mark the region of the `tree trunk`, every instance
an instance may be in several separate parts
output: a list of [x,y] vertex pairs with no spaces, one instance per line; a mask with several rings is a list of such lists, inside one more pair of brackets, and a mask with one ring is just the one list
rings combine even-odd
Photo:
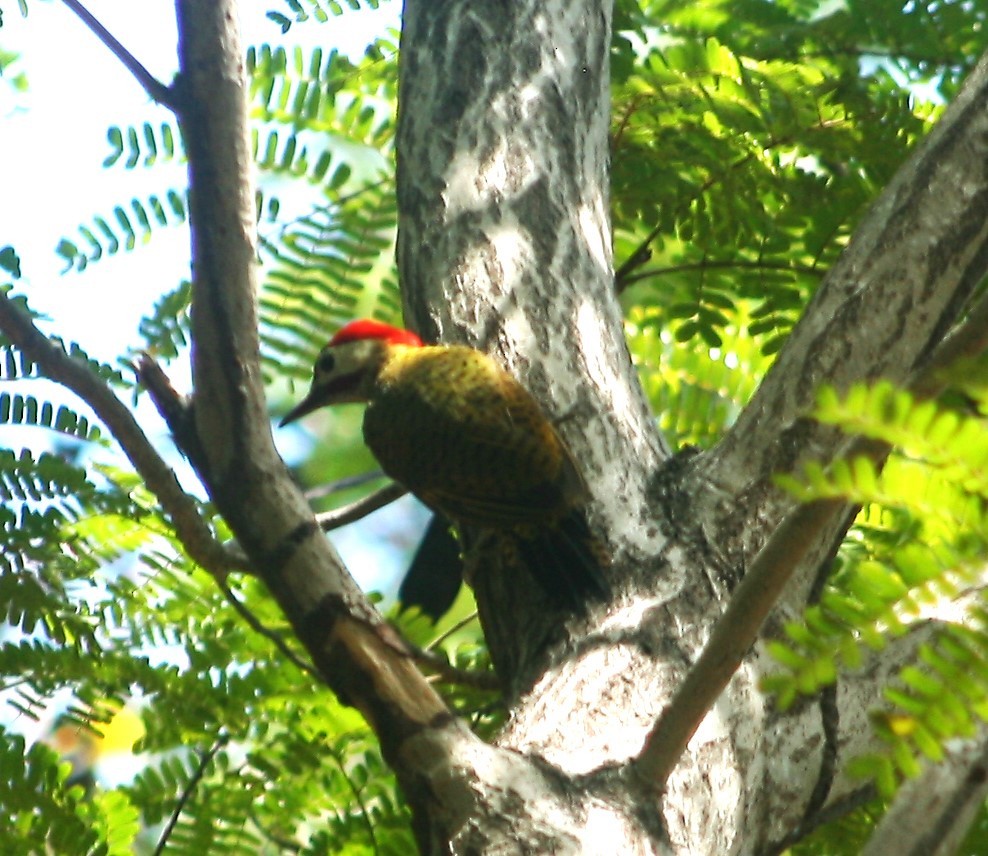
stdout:
[[[772,710],[756,687],[768,663],[756,644],[692,739],[661,796],[629,771],[660,714],[705,644],[738,581],[795,503],[771,479],[809,459],[831,461],[848,447],[847,437],[803,418],[817,387],[883,377],[902,382],[932,354],[985,272],[988,249],[988,118],[984,62],[938,127],[879,199],[811,304],[755,398],[724,440],[708,454],[670,453],[660,437],[629,359],[613,279],[608,211],[609,2],[405,0],[398,142],[399,265],[408,321],[428,337],[485,347],[517,374],[558,421],[594,493],[591,520],[612,550],[615,599],[583,616],[562,616],[533,595],[533,586],[488,550],[474,550],[472,578],[488,642],[512,701],[511,716],[496,745],[529,758],[528,776],[515,778],[510,764],[484,778],[512,818],[484,812],[451,837],[456,852],[756,853],[777,851],[835,808],[853,804],[864,787],[848,778],[843,764],[872,741],[865,714],[893,669],[905,662],[928,627],[889,648],[863,671],[785,714]],[[767,628],[768,634],[813,597],[854,514],[841,508],[815,531]]]

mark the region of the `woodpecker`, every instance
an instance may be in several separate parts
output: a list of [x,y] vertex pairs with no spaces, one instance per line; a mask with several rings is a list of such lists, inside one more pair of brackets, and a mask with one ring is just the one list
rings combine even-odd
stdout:
[[516,546],[523,562],[551,599],[563,606],[580,609],[588,598],[605,599],[610,594],[600,566],[606,561],[588,526],[583,509],[589,493],[568,448],[529,392],[511,375],[486,354],[464,345],[425,345],[415,333],[364,318],[344,325],[317,356],[309,394],[281,420],[282,427],[324,406],[349,402],[366,402],[362,436],[384,471],[428,506],[460,525],[481,527],[503,533]]

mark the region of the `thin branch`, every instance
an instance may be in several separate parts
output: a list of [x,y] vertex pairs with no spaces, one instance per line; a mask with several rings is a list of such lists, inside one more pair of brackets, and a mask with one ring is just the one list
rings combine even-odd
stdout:
[[366,717],[380,739],[384,755],[394,760],[400,777],[415,764],[402,753],[405,741],[414,737],[419,747],[475,740],[416,668],[401,641],[364,596],[321,531],[274,446],[259,366],[255,197],[246,94],[247,90],[235,0],[177,0],[180,75],[183,82],[182,131],[189,163],[189,199],[193,278],[192,349],[193,403],[177,410],[177,444],[187,453],[216,506],[280,607],[326,684]]
[[422,648],[414,645],[405,640],[414,659],[437,673],[440,678],[447,682],[459,684],[485,690],[497,690],[501,688],[501,684],[496,674],[490,671],[475,671],[456,667],[451,664],[447,658],[433,649]]
[[653,268],[625,276],[621,282],[623,289],[637,282],[648,278],[661,276],[671,273],[697,270],[701,271],[723,269],[731,270],[740,269],[782,271],[821,277],[824,272],[819,268],[809,266],[757,261],[735,260],[726,260],[722,261],[704,261]]
[[200,756],[200,761],[183,791],[174,810],[159,839],[157,846],[153,852],[153,856],[161,856],[173,831],[184,809],[205,773],[206,769],[223,746],[229,742],[229,735],[221,733],[208,751]]
[[369,836],[374,854],[380,854],[380,850],[368,807],[365,803],[361,791],[345,768],[343,760],[334,749],[330,748],[327,752],[336,763],[340,773],[346,782],[358,807]]
[[[616,293],[621,294],[627,287],[629,278],[635,270],[648,262],[652,254],[650,246],[666,226],[660,224],[652,229],[619,267],[615,272],[614,279]],[[719,174],[707,178],[694,193],[684,200],[673,213],[673,218],[677,217],[695,201],[721,180]],[[734,171],[753,159],[754,155],[746,155],[729,165],[727,172]],[[777,140],[765,148],[767,150],[778,144]]]
[[293,853],[300,853],[304,846],[292,840],[272,832],[261,821],[257,812],[253,807],[247,808],[247,816],[256,827],[264,839],[281,850]]
[[225,581],[219,581],[219,586],[226,599],[253,630],[271,641],[282,654],[302,671],[307,673],[322,683],[322,678],[312,664],[305,661],[288,645],[280,634],[264,625],[250,609],[235,594]]
[[433,651],[448,638],[479,617],[478,611],[474,610],[435,639],[427,644],[424,649],[427,653]]
[[624,132],[637,108],[645,99],[645,95],[639,95],[630,99],[621,112],[621,116],[616,125],[616,127],[611,134],[611,147],[612,157],[622,143]]
[[756,638],[765,618],[778,598],[800,559],[815,542],[817,536],[844,502],[840,499],[825,499],[802,505],[785,518],[766,543],[734,592],[727,607],[714,626],[711,637],[667,706],[658,717],[633,768],[638,777],[649,787],[661,789],[698,726],[737,670]]
[[174,110],[178,107],[174,90],[159,81],[77,0],[63,0],[64,4],[80,18],[83,22],[131,73],[154,101]]
[[391,483],[383,488],[354,502],[336,509],[318,514],[316,519],[322,531],[329,531],[351,523],[366,516],[403,496],[408,490],[396,483]]
[[29,313],[5,292],[0,291],[0,329],[16,347],[37,364],[44,376],[68,388],[88,404],[108,428],[148,487],[157,497],[165,513],[171,518],[177,537],[190,557],[215,576],[222,577],[226,572],[243,568],[241,563],[215,539],[200,514],[195,500],[183,490],[173,471],[158,454],[131,412],[105,383],[84,363],[74,359],[38,329]]
[[862,856],[881,856],[892,853],[908,856],[940,856],[973,851],[960,845],[976,816],[983,808],[988,787],[985,772],[988,767],[988,735],[982,726],[971,738],[950,741],[943,758],[934,763],[928,763],[918,776],[905,783],[875,829],[862,852]]
[[[844,58],[859,59],[863,56],[892,61],[904,61],[914,65],[929,64],[957,69],[962,66],[957,55],[947,54],[943,55],[915,53],[896,49],[896,46],[880,46],[872,44],[859,45],[851,43],[820,50],[804,50],[802,45],[796,50],[778,50],[768,55],[764,59],[784,59],[788,60],[824,58]],[[682,38],[695,39],[698,33],[694,28],[671,25],[665,25],[660,29],[664,35],[677,39]]]
[[[638,279],[642,278],[644,274],[633,275],[633,272],[648,262],[652,254],[650,246],[665,227],[660,224],[651,230],[617,269],[614,276],[615,292],[620,295],[631,284]],[[722,180],[722,174],[716,174],[707,178],[696,191],[683,200],[671,213],[672,220],[677,219],[696,200]],[[763,147],[762,151],[768,151],[791,142],[792,137],[788,135],[771,139]],[[740,157],[728,166],[725,172],[732,172],[744,166],[755,158],[755,154],[748,154]],[[821,122],[820,127],[828,127],[828,123]]]
[[[710,639],[668,705],[656,720],[639,757],[633,764],[634,773],[649,787],[661,789],[700,723],[728,683],[757,637],[763,623],[795,569],[833,517],[846,504],[841,497],[815,500],[800,506],[787,516],[767,540],[731,597],[727,607],[714,626]],[[913,373],[904,387],[918,397],[930,397],[939,393],[946,384],[948,370],[962,360],[974,358],[988,350],[988,299],[987,295],[982,298],[965,320],[939,345],[925,364]],[[845,457],[865,456],[879,464],[887,454],[889,448],[882,442],[859,436],[851,442]]]
[[387,478],[382,471],[376,470],[345,477],[310,488],[306,489],[305,494],[306,499],[310,501],[326,497],[338,492],[365,485],[371,482]]
[[650,245],[663,230],[664,225],[659,225],[652,229],[619,267],[615,272],[614,279],[617,293],[620,294],[627,287],[629,278],[632,272],[649,261],[652,254]]
[[[321,529],[327,532],[347,525],[365,517],[405,495],[408,490],[396,483],[391,483],[382,488],[349,504],[316,515],[317,522]],[[241,570],[252,574],[246,555],[235,541],[227,547],[232,559],[242,565]],[[340,487],[338,482],[324,489],[306,492],[307,499],[334,492]],[[362,476],[353,481],[348,487],[370,479]],[[369,478],[378,478],[379,474],[373,474]]]

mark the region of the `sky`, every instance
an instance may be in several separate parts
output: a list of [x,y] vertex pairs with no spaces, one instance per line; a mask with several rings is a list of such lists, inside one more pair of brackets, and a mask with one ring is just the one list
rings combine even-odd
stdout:
[[[16,0],[1,0],[0,50],[20,53],[20,59],[6,74],[25,73],[30,89],[21,94],[0,80],[0,248],[11,244],[20,256],[23,276],[15,288],[51,320],[41,327],[78,343],[93,357],[113,363],[126,348],[140,345],[136,324],[158,297],[189,276],[189,237],[185,226],[156,230],[148,243],[90,264],[83,272],[68,269],[54,249],[63,237],[85,246],[77,228],[100,214],[110,219],[114,205],[186,186],[183,164],[159,164],[153,169],[102,166],[112,150],[106,136],[107,127],[166,121],[171,113],[154,104],[132,76],[64,4],[47,0],[28,0],[29,15],[22,18]],[[384,1],[378,9],[349,10],[325,23],[296,23],[284,38],[279,25],[264,16],[269,9],[291,12],[282,0],[244,0],[241,5],[244,46],[272,43],[341,49],[356,59],[375,36],[399,25],[400,3]],[[86,7],[158,80],[170,82],[177,68],[174,3],[163,0],[87,0]],[[393,533],[384,511],[369,518],[363,532],[357,525],[340,531],[333,539],[364,588],[392,590],[403,559],[388,545]],[[193,476],[174,450],[166,430],[148,402],[142,402],[137,414],[154,445],[165,455],[189,490],[197,490]],[[40,429],[0,425],[0,446],[47,448],[52,438]],[[274,432],[279,448],[291,463],[305,453],[310,438],[303,428]],[[62,401],[71,401],[71,395],[36,382],[31,393]],[[188,376],[177,363],[168,370],[177,388],[187,388]],[[6,387],[10,392],[27,392],[26,381]],[[411,499],[394,511],[407,514]]]

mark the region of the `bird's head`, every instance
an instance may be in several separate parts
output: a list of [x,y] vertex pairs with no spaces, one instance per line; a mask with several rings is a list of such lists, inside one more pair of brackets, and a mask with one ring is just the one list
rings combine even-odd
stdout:
[[420,347],[424,343],[415,333],[368,319],[359,319],[344,325],[320,352],[314,364],[313,379],[309,392],[278,424],[284,426],[321,407],[333,404],[366,401],[371,386],[393,346]]

